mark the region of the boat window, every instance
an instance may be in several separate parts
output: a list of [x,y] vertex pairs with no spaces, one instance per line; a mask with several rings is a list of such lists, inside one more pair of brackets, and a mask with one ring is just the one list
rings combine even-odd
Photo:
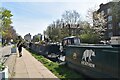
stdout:
[[75,45],[79,45],[80,43],[80,39],[79,38],[75,38],[74,41],[74,42]]

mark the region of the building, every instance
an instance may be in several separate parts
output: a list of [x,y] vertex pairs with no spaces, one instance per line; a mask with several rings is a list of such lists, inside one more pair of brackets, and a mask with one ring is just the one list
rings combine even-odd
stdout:
[[[66,28],[69,35],[70,36],[77,36],[83,33],[84,32],[83,27],[86,26],[90,26],[90,24],[89,23],[84,21],[85,22],[82,22],[77,24],[73,24],[69,25],[71,24],[64,25]],[[63,29],[65,29],[64,27]]]
[[25,40],[29,42],[31,42],[31,34],[29,33],[30,34],[26,34],[24,37]]
[[103,18],[106,20],[105,29],[106,27],[105,34],[104,36],[108,39],[109,39],[113,36],[120,36],[120,1],[118,2],[109,2],[105,4],[101,3],[103,4],[100,4],[100,8],[96,11],[93,13],[93,26],[97,27],[96,26],[98,25],[95,25],[96,21],[97,21],[97,17],[99,14],[105,17]]

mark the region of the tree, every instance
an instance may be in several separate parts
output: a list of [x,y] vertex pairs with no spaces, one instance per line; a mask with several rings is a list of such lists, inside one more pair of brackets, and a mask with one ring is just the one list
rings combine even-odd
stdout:
[[95,35],[96,33],[99,37],[99,40],[105,39],[105,32],[107,28],[106,29],[107,20],[106,15],[101,13],[98,11],[95,10],[97,9],[90,9],[89,8],[87,17],[91,25],[92,22],[93,26],[92,27],[94,31],[93,31]]
[[93,13],[98,10],[94,8],[89,8],[87,12],[86,19],[87,17],[88,24],[89,22],[92,26],[93,22]]
[[15,29],[14,30],[13,26],[11,26],[12,21],[11,18],[13,16],[10,10],[8,10],[4,8],[0,8],[1,17],[0,15],[1,22],[0,23],[1,23],[0,27],[0,31],[2,35],[4,41],[5,40],[7,44],[11,39],[15,39],[16,35],[17,35]]
[[107,28],[106,26],[107,22],[107,19],[104,17],[107,16],[100,13],[95,14],[97,13],[95,11],[94,15],[98,16],[96,17],[96,21],[95,19],[93,25],[94,23],[94,27],[95,33],[98,33],[100,37],[100,39],[104,39],[104,35]]
[[61,33],[60,30],[60,21],[58,20],[52,23],[52,24],[47,27],[46,33],[49,39],[53,41],[60,41],[61,36],[60,33]]
[[82,21],[84,22],[81,22],[82,31],[81,35],[79,35],[80,38],[82,43],[98,43],[99,42],[99,38],[98,34],[96,34],[95,35],[94,30],[91,26],[87,21]]
[[[63,40],[63,38],[68,36],[75,35],[75,36],[80,34],[78,32],[79,30],[77,29],[80,29],[80,21],[81,23],[80,18],[80,14],[74,10],[70,11],[66,11],[62,14],[62,18],[55,21],[47,27],[46,31],[45,32],[48,38],[53,41],[61,41],[62,38]],[[73,34],[72,33],[73,30],[77,30],[75,32],[77,33]]]
[[1,17],[0,17],[2,21],[1,24],[2,24],[1,27],[9,27],[11,23],[12,23],[11,18],[13,15],[12,16],[11,11],[4,8],[0,8]]
[[70,24],[71,28],[73,25],[71,24],[77,24],[80,20],[80,14],[74,10],[72,11],[64,11],[66,12],[62,14],[62,19],[63,19],[65,23]]
[[70,37],[71,35],[71,30],[70,32],[71,28],[77,28],[78,26],[77,25],[80,21],[80,14],[74,10],[70,11],[64,11],[66,12],[62,14],[62,18],[64,22],[64,26],[62,26],[68,28],[68,33]]

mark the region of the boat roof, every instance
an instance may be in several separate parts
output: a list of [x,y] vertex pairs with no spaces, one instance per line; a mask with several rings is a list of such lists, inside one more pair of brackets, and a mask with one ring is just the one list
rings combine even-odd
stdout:
[[72,36],[68,37],[63,38],[65,39],[72,38],[76,38],[76,36]]

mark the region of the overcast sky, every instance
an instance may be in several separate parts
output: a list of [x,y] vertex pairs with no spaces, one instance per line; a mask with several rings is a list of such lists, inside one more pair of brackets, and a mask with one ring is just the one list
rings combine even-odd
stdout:
[[89,8],[99,8],[99,5],[102,3],[106,3],[111,0],[43,0],[45,1],[41,0],[1,0],[2,2],[2,7],[4,7],[12,12],[13,16],[12,18],[13,24],[12,24],[16,30],[18,34],[22,35],[23,36],[28,33],[31,33],[32,35],[32,36],[39,33],[43,33],[43,32],[49,24],[50,24],[54,21],[58,19],[61,19],[61,15],[67,10],[75,10],[81,15],[81,19],[84,20],[86,20],[86,15]]

